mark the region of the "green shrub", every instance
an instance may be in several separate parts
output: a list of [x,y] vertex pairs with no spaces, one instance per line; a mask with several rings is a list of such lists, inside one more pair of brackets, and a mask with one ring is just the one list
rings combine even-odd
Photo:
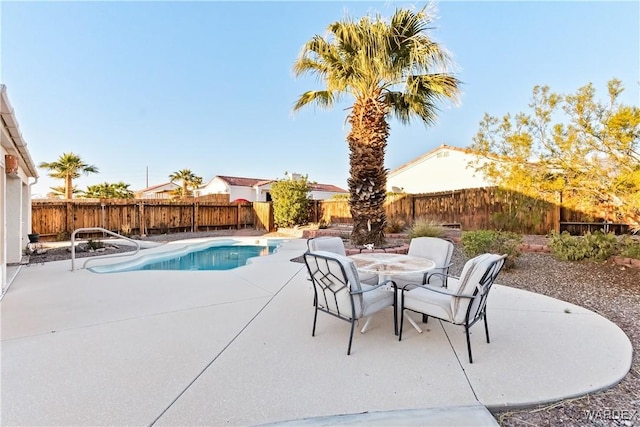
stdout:
[[593,233],[588,232],[583,236],[571,236],[566,230],[560,234],[552,231],[549,246],[552,254],[557,258],[561,260],[571,261],[590,260],[597,260],[601,261],[607,259],[616,252],[617,239],[614,233],[604,233],[601,229]]
[[423,220],[417,220],[411,227],[408,234],[408,238],[427,237],[436,237],[441,238],[446,236],[446,231],[444,227],[440,224],[435,223],[431,221]]
[[385,226],[385,233],[390,234],[396,233],[400,233],[404,231],[406,227],[406,223],[402,220],[396,219],[388,219]]
[[504,268],[507,269],[511,268],[515,265],[516,259],[520,254],[519,246],[522,242],[522,236],[513,232],[489,230],[480,230],[476,231],[463,232],[461,238],[461,242],[464,255],[469,258],[477,256],[484,253],[508,254]]
[[636,259],[640,259],[640,241],[631,237],[631,236],[626,235],[619,239],[619,248],[618,252],[621,256]]
[[303,176],[295,179],[286,178],[275,183],[271,187],[270,192],[273,202],[273,206],[274,222],[276,226],[283,227],[290,227],[308,223],[309,195],[311,188],[306,176]]
[[94,250],[99,249],[104,247],[104,243],[102,241],[98,240],[96,240],[88,239],[87,243],[87,247],[92,250]]

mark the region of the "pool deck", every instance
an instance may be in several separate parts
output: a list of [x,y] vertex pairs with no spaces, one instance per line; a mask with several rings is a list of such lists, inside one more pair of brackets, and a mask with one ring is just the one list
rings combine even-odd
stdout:
[[[1,345],[1,425],[359,425],[498,425],[487,409],[518,408],[579,396],[616,385],[631,367],[632,345],[622,330],[602,316],[580,307],[537,294],[496,285],[489,298],[488,311],[491,345],[485,342],[482,324],[472,328],[473,365],[468,362],[463,328],[431,320],[421,335],[406,325],[402,343],[393,334],[391,308],[375,315],[367,334],[355,333],[351,356],[346,355],[349,324],[319,313],[316,337],[310,336],[313,317],[312,292],[302,264],[289,261],[306,250],[306,240],[294,239],[285,243],[275,255],[259,258],[245,267],[224,271],[142,271],[99,275],[86,270],[70,272],[70,260],[22,267],[1,302]],[[149,253],[193,242],[181,241],[143,251]],[[96,265],[122,261],[117,259],[91,262]]]

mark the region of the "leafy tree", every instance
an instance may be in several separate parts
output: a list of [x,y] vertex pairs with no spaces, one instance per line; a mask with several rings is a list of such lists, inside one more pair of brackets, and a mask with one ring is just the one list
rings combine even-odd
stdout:
[[133,191],[129,189],[129,185],[121,181],[116,183],[109,183],[107,182],[90,186],[88,186],[86,191],[84,192],[83,197],[88,198],[115,198],[130,199],[134,197]]
[[351,213],[354,224],[351,240],[356,244],[374,243],[378,245],[384,243],[386,180],[384,158],[390,127],[388,121],[393,116],[404,125],[416,116],[429,126],[436,121],[436,105],[438,101],[455,98],[458,93],[459,81],[446,71],[451,61],[447,52],[426,34],[433,20],[432,12],[424,8],[417,12],[397,8],[390,20],[384,20],[380,15],[363,17],[357,22],[347,18],[329,25],[327,38],[316,35],[304,45],[301,53],[292,68],[296,75],[315,74],[324,84],[324,90],[308,91],[301,95],[293,107],[294,112],[311,103],[329,109],[345,94],[355,99],[347,118],[351,128],[347,137],[350,153],[350,176],[348,180]]
[[50,171],[48,175],[53,178],[59,179],[63,179],[65,183],[64,186],[65,189],[64,194],[66,199],[73,199],[73,180],[79,178],[81,174],[98,173],[99,171],[97,167],[83,162],[79,156],[71,152],[69,153],[64,153],[59,157],[57,161],[51,162],[41,162],[39,165],[40,168],[48,169]]
[[295,225],[304,224],[308,221],[309,197],[311,186],[306,175],[298,179],[286,178],[275,183],[271,187],[270,192],[273,202],[274,222],[277,226],[290,227]]
[[171,182],[182,181],[180,189],[176,189],[176,194],[184,197],[188,196],[192,194],[192,190],[198,188],[202,183],[202,177],[197,176],[189,169],[183,169],[169,175]]
[[622,104],[617,100],[623,89],[621,81],[613,78],[608,84],[608,100],[604,102],[596,100],[594,86],[590,83],[578,89],[574,94],[564,95],[551,92],[548,86],[534,86],[530,114],[505,115],[502,119],[485,114],[471,148],[494,160],[489,162],[482,160],[475,162],[474,167],[483,173],[497,185],[558,204],[560,198],[563,206],[616,222],[625,222],[640,229],[640,108]]

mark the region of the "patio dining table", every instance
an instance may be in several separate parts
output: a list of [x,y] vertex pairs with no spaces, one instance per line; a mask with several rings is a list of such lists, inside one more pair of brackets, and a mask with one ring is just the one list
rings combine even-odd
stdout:
[[[378,284],[386,280],[390,280],[392,276],[425,273],[435,268],[435,262],[426,258],[407,255],[405,254],[387,253],[372,252],[355,254],[350,256],[354,263],[358,272],[368,274],[378,274]],[[422,329],[409,315],[405,315],[407,319],[418,332],[422,334]],[[370,318],[368,318],[360,333],[365,333],[370,323]],[[389,285],[388,290],[393,291],[392,287]]]

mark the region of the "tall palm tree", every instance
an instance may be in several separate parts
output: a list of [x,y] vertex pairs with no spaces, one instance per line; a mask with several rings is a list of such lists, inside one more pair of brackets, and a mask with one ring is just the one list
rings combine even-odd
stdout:
[[350,153],[350,176],[348,180],[351,213],[354,224],[351,240],[354,244],[384,243],[386,179],[387,171],[384,166],[384,157],[390,129],[388,119],[394,117],[403,124],[408,124],[413,117],[418,117],[428,126],[436,121],[436,102],[457,98],[460,81],[447,71],[451,63],[448,53],[426,34],[433,20],[433,15],[426,7],[417,12],[398,8],[388,22],[378,15],[374,19],[367,15],[356,22],[347,18],[329,25],[327,38],[317,35],[305,44],[293,67],[296,77],[308,73],[317,75],[326,87],[322,90],[308,91],[301,95],[293,107],[294,112],[311,103],[329,109],[345,94],[353,96],[354,102],[347,118],[351,128],[347,137]]
[[82,174],[87,175],[90,173],[98,173],[99,171],[97,167],[86,163],[77,155],[71,152],[67,153],[63,153],[55,162],[40,162],[39,167],[51,171],[47,174],[53,178],[64,180],[65,196],[66,199],[72,199],[74,194],[73,189],[73,179],[79,178]]
[[189,188],[196,188],[202,184],[202,178],[196,175],[189,169],[184,169],[173,173],[169,175],[171,182],[182,181],[181,185],[180,194],[183,198],[191,194]]

